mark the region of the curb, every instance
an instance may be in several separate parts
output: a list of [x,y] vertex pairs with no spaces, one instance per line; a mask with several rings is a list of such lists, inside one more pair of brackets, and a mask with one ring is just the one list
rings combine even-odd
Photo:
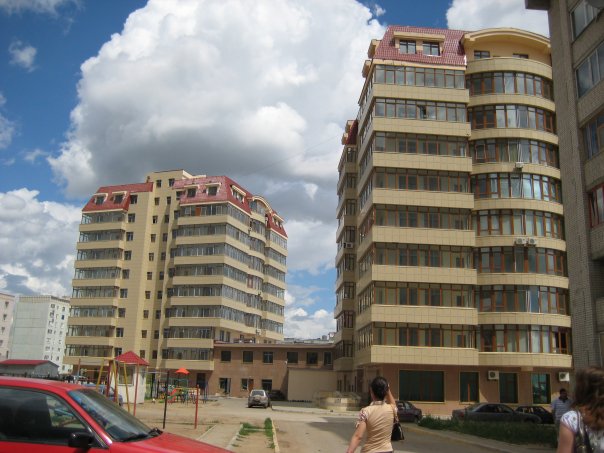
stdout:
[[240,424],[238,429],[229,442],[226,448],[228,450],[232,450],[232,448],[238,437],[239,433],[241,430],[243,426],[243,424]]
[[273,419],[271,419],[272,425],[273,437],[273,441],[274,449],[275,453],[280,453],[280,448],[278,443],[277,434],[277,429]]

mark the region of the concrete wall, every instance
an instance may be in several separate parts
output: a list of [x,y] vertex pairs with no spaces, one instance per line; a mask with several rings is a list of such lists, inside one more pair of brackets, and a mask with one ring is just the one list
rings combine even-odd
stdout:
[[336,372],[332,370],[316,370],[294,369],[290,369],[288,376],[288,399],[294,401],[299,400],[308,401],[312,401],[315,393],[321,391],[335,391],[336,387]]

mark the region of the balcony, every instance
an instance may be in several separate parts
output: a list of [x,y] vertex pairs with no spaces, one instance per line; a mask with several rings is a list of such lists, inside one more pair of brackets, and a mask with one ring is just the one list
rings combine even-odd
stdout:
[[355,309],[355,300],[353,299],[343,299],[337,303],[334,309],[334,317],[336,317],[343,311],[354,311]]
[[508,366],[513,367],[536,367],[569,369],[572,368],[572,355],[568,354],[534,353],[496,352],[478,352],[478,365],[488,367]]
[[479,324],[499,325],[507,324],[518,325],[516,324],[527,325],[531,325],[554,326],[571,328],[571,317],[568,315],[564,315],[540,313],[514,312],[482,312],[478,314],[478,320]]
[[352,371],[353,369],[354,362],[352,357],[340,357],[342,358],[335,359],[333,363],[333,367],[334,371]]
[[190,348],[213,349],[213,339],[197,338],[165,338],[165,348]]
[[374,305],[356,316],[356,326],[363,326],[375,322],[408,323],[428,323],[448,325],[457,325],[476,326],[478,322],[477,310],[473,308],[451,307],[446,307],[398,305]]
[[210,371],[214,370],[214,360],[189,360],[167,359],[157,359],[157,366],[161,368],[167,369],[171,369],[175,370],[181,368],[185,368],[190,370],[194,370],[197,372]]
[[355,361],[355,366],[384,363],[406,365],[433,365],[436,363],[442,366],[448,365],[457,366],[479,366],[479,354],[477,350],[473,348],[449,348],[410,346],[391,346],[375,345],[356,352]]
[[123,340],[123,338],[110,337],[88,336],[67,336],[65,340],[66,346],[73,345],[84,345],[82,346],[93,344],[97,347],[98,346],[116,346],[116,340]]
[[89,326],[108,326],[115,327],[117,324],[117,317],[75,317],[71,316],[68,320],[68,326],[78,325]]

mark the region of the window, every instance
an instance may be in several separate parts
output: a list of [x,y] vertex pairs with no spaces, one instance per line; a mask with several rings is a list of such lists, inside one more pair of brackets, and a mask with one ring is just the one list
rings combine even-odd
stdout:
[[156,186],[157,188],[161,188],[162,186],[162,182],[159,178],[157,181],[156,179]]
[[118,317],[122,318],[125,317],[126,313],[126,309],[124,308],[118,308]]
[[318,362],[318,353],[316,352],[307,352],[306,359],[306,364],[309,365],[316,365]]
[[604,185],[597,187],[589,192],[588,193],[588,198],[590,210],[590,222],[592,228],[604,223]]
[[268,391],[272,390],[272,380],[270,379],[262,379],[261,381],[261,385],[263,390]]
[[399,394],[401,399],[417,401],[444,402],[444,372],[440,371],[411,371],[401,370],[399,373]]
[[166,252],[161,252],[161,253],[160,257],[161,261],[165,261],[166,257]]
[[147,330],[141,330],[141,338],[145,338],[143,339],[147,338]]
[[115,348],[114,349],[114,353],[116,357],[122,354],[123,350],[121,347],[117,347]]
[[166,199],[167,206],[168,205],[172,204],[171,203],[171,198],[169,195]]
[[103,195],[98,196],[94,197],[94,203],[97,205],[102,205],[105,199],[105,196]]
[[130,195],[130,204],[137,204],[138,200],[138,195]]
[[263,354],[263,363],[268,364],[272,364],[273,362],[273,352],[271,351],[264,351]]
[[140,358],[143,358],[144,359],[146,355],[146,351],[144,350],[139,350],[139,354]]
[[323,357],[323,365],[327,366],[332,365],[332,353],[330,352],[324,352]]
[[153,350],[152,353],[152,359],[157,359],[158,355],[158,351],[157,350]]
[[151,298],[151,292],[149,291],[145,291],[145,298],[146,300],[150,300]]
[[122,328],[116,328],[115,335],[116,337],[120,338],[124,336],[124,329]]
[[151,234],[150,237],[150,241],[151,243],[155,243],[156,241],[156,234]]
[[156,206],[158,206],[160,202],[160,198],[159,197],[155,197],[154,200],[155,207]]
[[160,271],[159,276],[159,280],[161,280],[159,281],[164,280],[164,271]]
[[122,279],[129,279],[129,269],[123,269],[122,272]]
[[479,379],[479,372],[460,372],[460,402],[479,402],[479,393],[478,389]]
[[550,375],[546,373],[536,373],[531,375],[531,383],[533,395],[533,404],[547,404],[551,403],[550,382]]
[[241,390],[245,390],[246,391],[248,390],[249,382],[250,381],[249,378],[242,378],[241,381]]
[[253,351],[243,351],[243,355],[242,362],[245,363],[253,363]]
[[588,159],[604,151],[604,111],[601,111],[582,128],[584,143]]
[[175,180],[174,178],[169,178],[168,182],[169,186],[169,187],[173,187]]
[[148,319],[149,317],[149,310],[143,310],[143,317],[144,319]]
[[426,55],[439,56],[440,54],[440,46],[438,42],[423,42],[423,54]]
[[123,288],[121,289],[120,290],[120,298],[127,298],[128,296],[128,290],[129,289]]
[[155,319],[160,319],[161,317],[161,310],[155,310]]
[[218,187],[217,185],[212,185],[214,186],[207,186],[207,193],[209,196],[213,196],[217,195]]
[[164,217],[164,223],[169,223],[170,218],[169,215],[170,214],[165,214]]
[[154,261],[154,253],[149,253],[148,257],[149,261]]
[[415,54],[416,52],[416,41],[400,40],[399,43],[399,52],[402,54]]
[[474,53],[474,58],[477,59],[490,58],[490,53],[489,51],[479,50],[475,50]]
[[133,213],[129,213],[128,216],[128,222],[130,223],[134,223],[135,221],[135,214]]
[[517,375],[516,373],[505,373],[499,372],[499,383],[500,401],[501,403],[514,404],[518,403]]
[[156,215],[152,216],[152,222],[153,224],[157,224],[158,222],[158,217],[159,216]]
[[153,276],[152,272],[147,272],[147,280],[152,280],[152,274]]
[[604,78],[604,40],[579,66],[576,70],[576,74],[578,93],[579,97],[583,96]]
[[129,241],[133,241],[134,236],[134,232],[127,232],[126,235],[126,240]]
[[157,293],[157,299],[160,300],[163,298],[163,293],[160,289]]
[[125,251],[124,254],[124,260],[131,260],[132,258],[132,252],[130,251]]
[[231,362],[231,351],[221,351],[221,362]]
[[298,364],[298,352],[287,352],[287,363],[290,364]]
[[163,233],[162,236],[162,242],[167,242],[168,238],[168,233]]
[[581,0],[571,13],[572,28],[573,34],[573,39],[579,36],[582,32],[598,15],[598,9],[590,5],[584,0]]

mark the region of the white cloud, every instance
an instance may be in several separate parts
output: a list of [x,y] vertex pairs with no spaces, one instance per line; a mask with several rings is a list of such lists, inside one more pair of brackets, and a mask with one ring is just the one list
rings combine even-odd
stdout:
[[57,14],[58,9],[68,4],[79,4],[79,0],[0,0],[0,9],[5,11],[10,14],[15,13],[19,13],[25,11],[32,11],[38,13],[45,13],[53,15]]
[[301,338],[305,339],[312,338],[320,338],[336,330],[336,323],[333,314],[324,309],[319,309],[313,312],[309,312],[308,310],[301,307],[289,307],[285,311],[284,338]]
[[48,153],[38,148],[35,149],[30,151],[25,152],[24,155],[24,160],[30,163],[34,164],[38,159],[38,158],[48,156]]
[[10,62],[13,65],[18,66],[24,69],[29,72],[32,72],[35,68],[34,64],[36,55],[38,50],[32,46],[22,42],[23,41],[16,40],[10,43],[8,50],[11,57]]
[[39,192],[24,188],[0,194],[0,229],[3,233],[0,239],[0,287],[9,288],[12,293],[30,294],[39,293],[63,296],[71,294],[71,280],[73,276],[73,254],[78,236],[78,227],[81,215],[81,208],[64,204],[38,200]]
[[[9,120],[0,113],[0,150],[9,146],[12,140],[13,136],[15,132],[15,127],[14,123]],[[6,99],[0,91],[0,107],[3,107],[6,103]]]
[[485,28],[510,27],[522,29],[549,36],[548,19],[547,12],[543,11],[529,10],[525,9],[525,0],[453,0],[447,12],[447,27],[454,29],[472,31]]

